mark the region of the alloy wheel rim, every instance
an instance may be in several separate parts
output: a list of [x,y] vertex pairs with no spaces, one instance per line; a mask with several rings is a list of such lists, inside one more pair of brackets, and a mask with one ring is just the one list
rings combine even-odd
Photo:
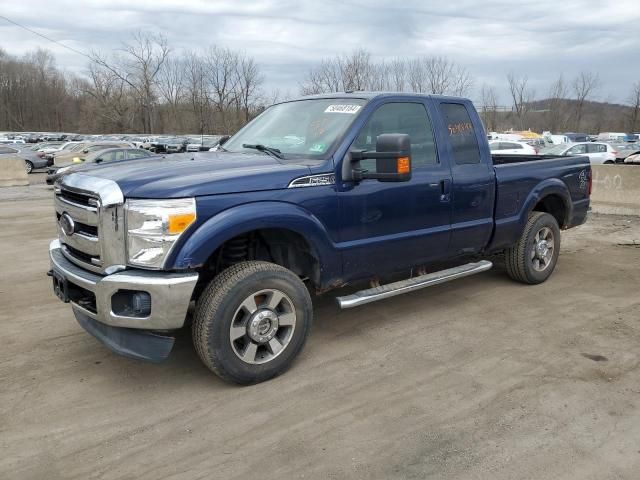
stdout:
[[555,241],[553,231],[548,227],[542,227],[535,235],[532,248],[530,254],[530,260],[534,269],[539,272],[545,271],[551,265],[555,251]]
[[293,303],[285,293],[276,289],[263,289],[246,297],[234,313],[230,326],[230,341],[232,349],[237,357],[244,362],[250,364],[262,364],[270,362],[284,351],[292,339],[296,324],[297,317]]

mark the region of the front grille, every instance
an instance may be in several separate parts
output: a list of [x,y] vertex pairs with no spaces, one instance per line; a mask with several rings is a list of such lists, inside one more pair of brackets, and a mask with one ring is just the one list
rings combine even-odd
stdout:
[[72,173],[61,178],[54,200],[58,223],[58,234],[64,256],[79,267],[100,274],[105,274],[109,267],[124,265],[126,261],[124,239],[124,198],[118,185],[114,181]]
[[100,257],[96,255],[96,257],[81,251],[65,243],[64,246],[66,250],[71,256],[80,261],[87,264],[94,265],[100,261]]
[[96,207],[98,201],[92,196],[76,192],[71,191],[63,188],[60,193],[60,196],[64,199],[73,203],[90,207]]

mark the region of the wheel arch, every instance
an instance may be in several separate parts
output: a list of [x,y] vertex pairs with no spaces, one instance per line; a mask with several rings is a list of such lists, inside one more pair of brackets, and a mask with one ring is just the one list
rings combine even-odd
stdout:
[[289,245],[293,248],[287,253],[282,250],[275,255],[282,259],[286,253],[289,257],[284,266],[292,266],[291,262],[299,261],[301,253],[306,252],[315,264],[310,272],[308,268],[297,268],[297,270],[310,274],[309,278],[318,286],[322,286],[332,281],[331,276],[341,275],[341,262],[339,254],[322,223],[312,214],[299,206],[282,202],[261,202],[245,204],[223,211],[207,220],[191,234],[174,255],[169,268],[176,269],[202,269],[211,265],[213,259],[227,243],[246,236],[254,236],[268,245]]

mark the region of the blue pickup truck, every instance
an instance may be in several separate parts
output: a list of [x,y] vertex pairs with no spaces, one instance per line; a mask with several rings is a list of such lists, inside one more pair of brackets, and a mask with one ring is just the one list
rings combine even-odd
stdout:
[[[49,247],[54,291],[63,302],[70,302],[78,323],[115,352],[138,360],[161,361],[169,355],[174,343],[172,332],[190,323],[195,349],[206,366],[225,380],[245,385],[265,381],[285,371],[302,349],[309,334],[313,315],[312,296],[349,284],[366,288],[336,298],[341,308],[350,308],[487,270],[493,266],[487,256],[503,253],[509,277],[526,284],[537,284],[549,278],[558,260],[561,230],[580,225],[586,221],[591,191],[591,167],[587,157],[492,156],[480,118],[469,100],[453,97],[407,94],[350,92],[301,98],[271,106],[214,152],[174,155],[171,159],[134,161],[64,176],[54,187],[58,237]],[[444,262],[449,268],[433,269]]]

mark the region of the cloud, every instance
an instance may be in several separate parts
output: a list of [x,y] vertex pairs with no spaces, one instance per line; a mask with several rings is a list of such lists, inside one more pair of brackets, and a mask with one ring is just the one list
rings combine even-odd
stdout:
[[[264,71],[268,87],[280,87],[295,92],[309,67],[324,58],[365,47],[377,60],[426,55],[443,55],[468,68],[475,78],[477,88],[486,83],[496,86],[503,103],[508,103],[505,76],[511,71],[527,76],[541,97],[560,72],[568,79],[584,69],[598,72],[603,84],[599,93],[602,98],[624,101],[633,82],[640,80],[640,64],[636,61],[640,46],[640,37],[637,33],[640,10],[637,0],[602,1],[598,0],[533,1],[495,0],[445,0],[391,2],[378,0],[277,1],[273,0],[239,1],[219,0],[97,0],[81,2],[65,0],[32,0],[23,3],[0,0],[1,14],[77,49],[108,51],[118,47],[135,30],[163,33],[176,52],[217,44],[244,51],[256,59]],[[21,54],[38,47],[51,49],[61,67],[81,74],[86,68],[88,59],[0,20],[0,47],[13,54]]]

